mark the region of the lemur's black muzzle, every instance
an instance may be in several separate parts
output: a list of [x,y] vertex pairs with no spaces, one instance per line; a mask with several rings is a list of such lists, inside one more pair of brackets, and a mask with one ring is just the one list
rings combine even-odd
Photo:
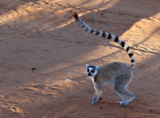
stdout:
[[88,73],[88,76],[91,76],[91,73]]

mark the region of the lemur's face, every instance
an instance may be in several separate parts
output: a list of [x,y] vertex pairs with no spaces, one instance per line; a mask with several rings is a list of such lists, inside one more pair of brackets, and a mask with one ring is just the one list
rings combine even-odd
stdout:
[[99,66],[95,66],[86,64],[86,68],[88,76],[90,76],[94,77],[98,72],[98,70]]

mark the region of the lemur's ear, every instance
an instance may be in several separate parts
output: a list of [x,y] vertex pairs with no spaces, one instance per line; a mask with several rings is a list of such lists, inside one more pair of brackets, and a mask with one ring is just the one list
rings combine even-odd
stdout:
[[85,63],[86,67],[86,68],[90,65],[86,64]]
[[99,68],[99,66],[96,66],[97,71]]

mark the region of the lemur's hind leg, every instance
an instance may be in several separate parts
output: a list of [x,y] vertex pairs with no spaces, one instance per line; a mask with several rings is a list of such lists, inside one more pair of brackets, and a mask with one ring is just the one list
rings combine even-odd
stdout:
[[[114,88],[120,97],[123,101],[119,101],[120,105],[127,105],[134,100],[135,96],[134,94],[127,90],[127,87],[130,82],[130,79],[132,79],[132,77],[127,75],[122,75],[118,77],[117,77],[115,81],[115,87]],[[130,97],[130,99],[127,99],[127,97]]]
[[102,86],[94,86],[95,91],[92,102],[89,102],[89,104],[94,105],[99,99],[102,93]]

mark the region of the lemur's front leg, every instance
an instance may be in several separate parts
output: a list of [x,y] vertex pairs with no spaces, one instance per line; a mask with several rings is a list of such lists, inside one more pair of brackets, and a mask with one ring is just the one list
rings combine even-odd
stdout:
[[93,97],[93,101],[91,102],[89,102],[89,104],[94,105],[99,99],[102,93],[102,87],[100,86],[96,87],[98,86],[94,86],[95,92]]

